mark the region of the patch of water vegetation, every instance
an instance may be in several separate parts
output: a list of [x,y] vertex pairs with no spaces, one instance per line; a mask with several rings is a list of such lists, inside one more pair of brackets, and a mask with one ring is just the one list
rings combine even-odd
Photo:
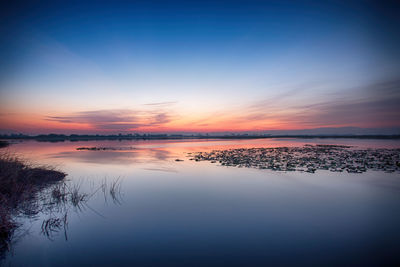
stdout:
[[332,145],[306,145],[302,147],[251,148],[244,148],[224,150],[214,150],[210,152],[200,152],[188,154],[190,160],[201,161],[209,161],[212,163],[219,163],[224,166],[231,166],[264,169],[269,169],[275,171],[300,171],[314,173],[318,170],[328,170],[334,172],[341,172],[346,171],[350,173],[362,173],[371,170],[389,172],[400,172],[400,149],[356,149],[350,146]]

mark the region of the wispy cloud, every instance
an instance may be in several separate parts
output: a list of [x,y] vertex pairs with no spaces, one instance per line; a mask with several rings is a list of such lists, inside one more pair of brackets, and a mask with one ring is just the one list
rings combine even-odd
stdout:
[[147,103],[143,105],[150,106],[168,106],[173,105],[177,103],[177,101],[169,101],[165,102],[161,102],[149,103]]
[[94,111],[87,111],[77,112],[70,115],[60,116],[48,116],[48,120],[56,121],[64,123],[71,123],[69,122],[78,123],[102,123],[125,122],[133,122],[137,120],[137,116],[135,116],[133,111],[129,110],[98,110]]
[[272,96],[255,102],[248,106],[248,110],[256,111],[260,109],[265,109],[265,107],[282,107],[282,104],[284,104],[291,100],[296,100],[305,92],[317,89],[320,86],[325,84],[322,82],[310,82],[292,86],[290,89],[284,90],[282,92]]
[[[313,98],[306,98],[313,93],[312,85],[305,85],[301,92],[294,90],[251,102],[244,102],[233,106],[223,106],[208,110],[203,109],[181,110],[174,106],[175,102],[157,102],[144,104],[136,109],[109,109],[89,110],[64,114],[57,114],[45,117],[47,121],[56,122],[50,125],[60,129],[82,129],[93,132],[155,131],[251,131],[279,129],[299,129],[325,127],[337,127],[350,126],[370,128],[389,127],[400,127],[400,80],[387,80],[347,89],[341,88],[335,92],[329,92],[329,97],[325,96]],[[10,129],[14,118],[9,118],[7,124],[4,123],[6,116],[3,116],[3,125]]]
[[47,116],[45,120],[63,123],[85,124],[96,130],[116,130],[125,131],[133,129],[137,129],[143,127],[150,127],[163,126],[171,121],[171,116],[167,111],[159,110],[144,111],[125,109],[118,110],[106,110],[84,111],[62,116]]
[[[358,87],[347,90],[343,90],[339,93],[335,94],[329,99],[324,99],[320,101],[308,102],[299,101],[290,103],[293,95],[284,93],[276,98],[268,99],[259,101],[250,105],[243,111],[243,115],[238,116],[236,120],[244,122],[247,121],[260,122],[270,120],[278,120],[283,124],[290,126],[299,125],[303,127],[338,126],[349,125],[365,127],[382,127],[396,125],[400,125],[400,80],[396,79],[394,80],[387,80]],[[299,97],[296,93],[294,97]]]

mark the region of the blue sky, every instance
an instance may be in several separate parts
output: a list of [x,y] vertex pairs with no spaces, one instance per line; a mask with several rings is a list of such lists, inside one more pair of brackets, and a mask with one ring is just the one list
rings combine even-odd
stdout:
[[[388,2],[384,4],[370,1],[117,1],[28,1],[12,4],[2,4],[1,41],[0,85],[2,130],[30,132],[47,131],[103,131],[106,124],[113,131],[229,131],[351,126],[364,127],[399,127],[399,108],[392,104],[393,100],[400,100],[398,85],[399,71],[399,21],[396,16],[398,5]],[[351,120],[342,117],[345,112],[353,112]],[[106,120],[99,124],[98,120],[93,120],[93,114]],[[388,96],[383,100],[379,92],[384,92]],[[92,121],[85,118],[88,113]]]

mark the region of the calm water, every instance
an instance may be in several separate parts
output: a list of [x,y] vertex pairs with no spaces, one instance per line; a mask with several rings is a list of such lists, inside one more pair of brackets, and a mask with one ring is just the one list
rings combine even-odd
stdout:
[[[369,172],[361,174],[334,173],[320,170],[315,174],[295,172],[286,173],[262,170],[219,166],[208,162],[196,162],[187,160],[186,153],[190,152],[243,147],[301,146],[307,143],[356,145],[361,148],[372,147],[400,147],[400,142],[391,140],[265,139],[261,140],[245,140],[137,141],[101,141],[52,143],[25,141],[11,146],[9,150],[40,164],[51,164],[68,173],[68,179],[82,184],[84,190],[89,190],[105,179],[112,181],[121,176],[122,182],[122,200],[120,204],[105,202],[103,195],[95,195],[88,203],[90,207],[80,212],[70,212],[66,239],[64,233],[55,233],[52,240],[41,234],[42,217],[24,222],[28,233],[16,241],[11,252],[2,263],[7,266],[74,266],[78,265],[175,266],[230,266],[307,265],[315,264],[334,265],[342,264],[375,265],[400,262],[400,173]],[[135,149],[124,151],[76,151],[81,146],[130,147]],[[185,160],[176,163],[177,158]]]

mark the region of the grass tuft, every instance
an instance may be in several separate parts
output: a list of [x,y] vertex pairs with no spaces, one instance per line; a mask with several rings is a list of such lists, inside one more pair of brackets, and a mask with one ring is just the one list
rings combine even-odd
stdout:
[[0,252],[8,249],[12,234],[18,225],[13,218],[17,214],[32,215],[36,214],[36,208],[34,199],[39,191],[49,185],[62,180],[67,175],[48,166],[35,166],[12,155],[7,153],[2,153],[0,156]]

